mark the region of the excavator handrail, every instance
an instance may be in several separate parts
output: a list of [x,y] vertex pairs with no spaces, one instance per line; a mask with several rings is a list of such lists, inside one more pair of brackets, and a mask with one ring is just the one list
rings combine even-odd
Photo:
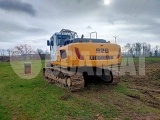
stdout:
[[95,32],[91,32],[90,35],[90,40],[92,35],[94,33],[96,34],[96,40],[97,38],[97,32],[95,30]]
[[74,36],[78,37],[77,33],[68,29],[63,29],[59,32],[63,34],[64,33],[70,33],[73,39],[74,38],[76,37]]

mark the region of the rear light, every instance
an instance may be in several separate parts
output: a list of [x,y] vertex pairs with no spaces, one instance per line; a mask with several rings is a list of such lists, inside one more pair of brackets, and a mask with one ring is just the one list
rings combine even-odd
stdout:
[[120,58],[120,54],[118,54],[117,57],[118,60]]
[[75,52],[78,58],[78,59],[83,60],[84,60],[84,56],[82,56],[78,48],[75,48]]

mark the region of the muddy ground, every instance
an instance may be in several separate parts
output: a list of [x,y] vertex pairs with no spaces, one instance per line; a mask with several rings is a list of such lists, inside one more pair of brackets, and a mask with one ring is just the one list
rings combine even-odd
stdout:
[[[145,72],[146,72],[144,76],[137,75],[133,76],[129,75],[122,76],[121,79],[120,85],[116,86],[104,84],[103,82],[99,82],[90,84],[81,92],[78,92],[74,93],[74,96],[79,97],[83,97],[84,99],[88,99],[96,103],[100,103],[103,105],[112,105],[116,107],[120,114],[119,117],[115,117],[116,120],[122,120],[120,119],[131,120],[160,120],[160,61],[155,61],[157,62],[150,62],[146,63],[145,68]],[[99,120],[108,119],[98,114],[96,116],[95,114],[95,119]],[[137,73],[139,72],[138,69],[138,63],[136,66]],[[115,92],[115,91],[115,90],[119,92]],[[83,92],[86,91],[85,93]]]

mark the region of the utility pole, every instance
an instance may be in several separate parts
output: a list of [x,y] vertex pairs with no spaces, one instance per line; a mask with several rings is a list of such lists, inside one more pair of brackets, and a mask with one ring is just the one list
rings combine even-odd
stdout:
[[117,37],[120,35],[115,36],[117,35],[113,36],[115,39],[115,43],[117,43]]

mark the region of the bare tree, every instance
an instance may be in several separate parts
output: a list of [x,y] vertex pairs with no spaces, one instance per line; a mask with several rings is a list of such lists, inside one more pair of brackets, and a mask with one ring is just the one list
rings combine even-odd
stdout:
[[158,57],[159,55],[160,46],[156,45],[158,46],[155,46],[155,57]]
[[142,45],[143,55],[145,55],[145,52],[147,47],[147,43],[143,42],[145,43],[140,44]]
[[31,46],[26,44],[22,45],[23,44],[19,45],[18,45],[14,47],[12,54],[15,55],[22,55],[20,56],[25,55],[35,54],[35,52]]
[[134,49],[136,53],[136,56],[140,56],[141,54],[141,52],[142,48],[141,43],[137,43],[133,44]]
[[9,57],[10,57],[11,53],[11,49],[7,49],[6,51]]
[[133,56],[134,50],[134,49],[132,45],[129,51],[132,56]]
[[133,44],[127,43],[124,47],[126,51],[128,56],[134,56],[135,46],[135,44]]
[[25,45],[21,44],[16,46],[12,49],[11,54],[11,58],[10,56],[11,61],[23,60],[27,60],[36,59],[38,58],[38,56],[34,54],[36,53],[34,50],[30,45],[24,44]]
[[5,49],[0,49],[0,51],[1,61],[4,61],[5,51]]
[[151,49],[151,45],[146,43],[142,43],[141,45],[142,47],[144,57],[145,56],[149,56],[150,51]]
[[40,55],[44,53],[45,52],[41,49],[37,49],[38,54]]
[[127,43],[124,47],[127,53],[128,56],[130,54],[131,44],[129,43]]
[[134,55],[138,57],[138,56],[142,55],[147,56],[152,56],[153,53],[155,56],[160,56],[160,46],[156,46],[152,49],[151,50],[151,45],[144,42],[145,43],[132,43],[134,44],[127,43],[124,47],[124,48],[128,55],[130,55],[134,56]]
[[5,49],[1,49],[1,54],[4,58],[5,54]]

